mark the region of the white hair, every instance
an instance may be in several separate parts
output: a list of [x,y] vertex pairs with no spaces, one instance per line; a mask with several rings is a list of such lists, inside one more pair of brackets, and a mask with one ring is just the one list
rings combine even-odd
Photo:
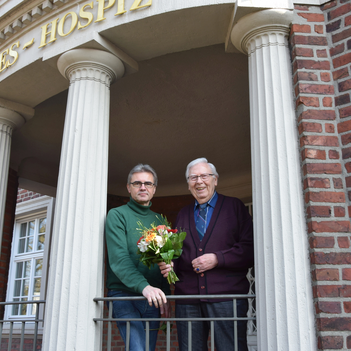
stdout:
[[211,169],[211,172],[218,178],[219,178],[219,174],[217,173],[216,168],[211,162],[210,164],[206,158],[198,158],[190,162],[187,166],[185,175],[186,177],[187,182],[188,180],[189,174],[191,167],[195,166],[195,165],[200,163],[204,163],[208,164]]

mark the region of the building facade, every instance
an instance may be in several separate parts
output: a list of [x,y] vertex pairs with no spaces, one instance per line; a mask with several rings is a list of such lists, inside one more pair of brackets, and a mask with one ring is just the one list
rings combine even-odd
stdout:
[[[92,300],[103,295],[103,230],[107,207],[114,197],[125,196],[125,179],[129,170],[138,162],[150,163],[159,174],[160,181],[155,200],[161,202],[160,212],[174,213],[188,198],[184,173],[187,162],[203,155],[216,165],[220,175],[218,191],[253,203],[257,318],[257,350],[351,350],[351,328],[350,179],[351,81],[350,77],[351,47],[351,1],[295,0],[179,1],[114,0],[90,2],[65,0],[26,1],[0,0],[0,212],[2,297],[8,293],[9,261],[16,236],[15,203],[17,186],[55,197],[46,282],[41,284],[40,295],[46,300],[43,350],[97,350],[101,348],[102,326],[92,320],[102,315],[102,306]],[[44,217],[39,216],[33,227],[39,229],[36,241],[40,246]],[[22,218],[18,228],[33,223],[32,218]],[[24,276],[15,279],[26,281]]]

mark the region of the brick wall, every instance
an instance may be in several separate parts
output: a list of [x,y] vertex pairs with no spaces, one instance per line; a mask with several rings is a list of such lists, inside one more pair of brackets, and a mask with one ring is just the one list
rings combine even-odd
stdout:
[[33,199],[44,196],[38,193],[20,188],[18,188],[17,199],[17,203],[19,203]]
[[[1,248],[0,263],[0,301],[6,301],[7,284],[9,265],[11,254],[11,249],[13,228],[15,215],[16,197],[18,185],[17,174],[18,173],[11,169],[9,171],[7,190],[5,213],[4,221],[3,236]],[[0,319],[2,319],[4,310],[1,307],[0,312]]]
[[290,41],[298,128],[307,223],[310,248],[311,269],[318,341],[318,350],[344,350],[351,349],[351,298],[350,207],[351,196],[347,189],[351,186],[351,178],[348,174],[351,170],[351,133],[350,80],[351,44],[351,1],[340,0],[329,2],[320,7],[308,6],[296,6],[294,20],[291,30]]

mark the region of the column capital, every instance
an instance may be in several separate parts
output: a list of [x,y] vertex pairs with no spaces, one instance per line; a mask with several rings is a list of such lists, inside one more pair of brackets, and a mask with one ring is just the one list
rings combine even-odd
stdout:
[[71,50],[61,55],[57,62],[58,68],[61,74],[68,79],[71,80],[71,72],[81,68],[85,68],[98,69],[103,71],[110,77],[111,83],[116,80],[120,78],[124,75],[125,69],[123,62],[119,58],[112,54],[108,52],[100,50],[92,49],[82,49],[77,49]]
[[248,55],[249,51],[248,46],[251,40],[259,35],[271,33],[281,33],[287,36],[290,30],[290,25],[293,19],[293,11],[286,9],[268,9],[266,10],[258,11],[247,15],[241,18],[234,26],[231,33],[231,40],[234,46],[240,51]]
[[14,111],[0,106],[0,122],[1,124],[5,124],[13,129],[13,130],[22,126],[25,122],[25,118],[20,115],[20,114]]

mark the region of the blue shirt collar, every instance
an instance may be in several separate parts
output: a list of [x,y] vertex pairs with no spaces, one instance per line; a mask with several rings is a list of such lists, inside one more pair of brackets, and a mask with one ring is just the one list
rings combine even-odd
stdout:
[[[207,204],[213,208],[215,207],[218,197],[218,194],[215,190],[214,193],[210,199],[207,203]],[[198,201],[196,199],[195,201],[195,205],[194,209],[196,209],[199,205]]]

